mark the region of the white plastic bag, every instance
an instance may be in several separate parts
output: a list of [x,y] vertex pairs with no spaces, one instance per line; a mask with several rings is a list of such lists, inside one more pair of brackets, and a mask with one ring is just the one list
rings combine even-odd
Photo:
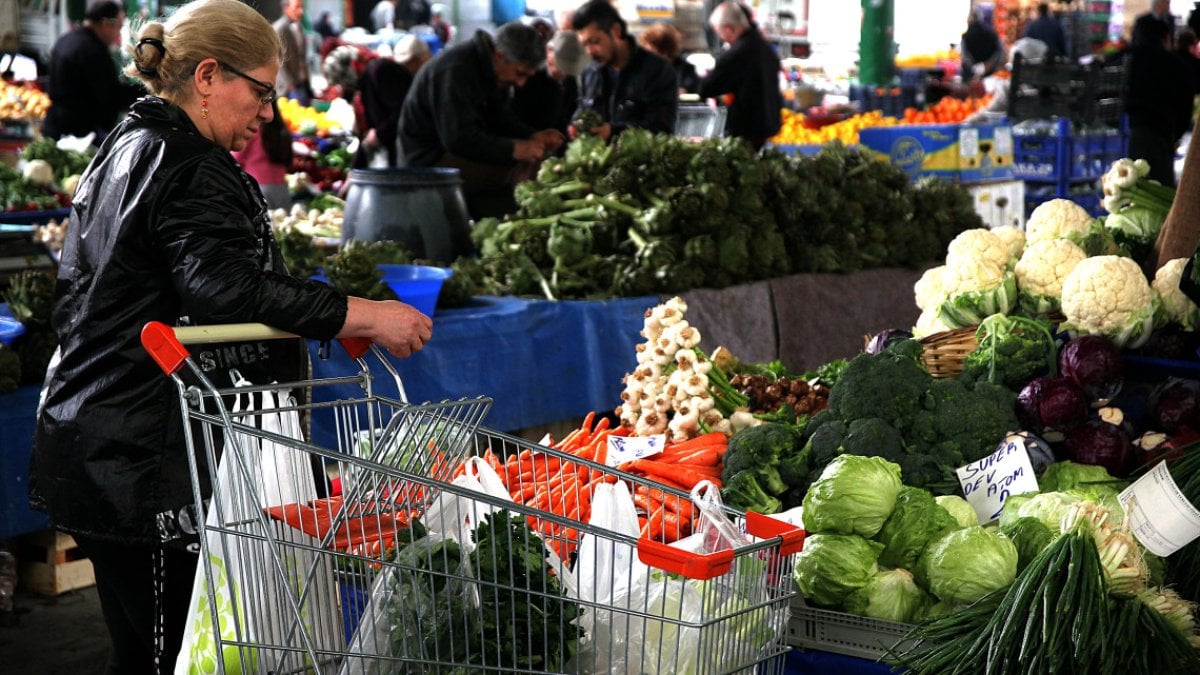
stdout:
[[[318,496],[308,456],[298,449],[251,434],[225,432],[223,451],[214,480],[215,491],[205,514],[208,561],[201,560],[194,581],[188,621],[174,671],[178,675],[189,675],[219,672],[205,566],[213,571],[221,638],[261,644],[293,644],[299,636],[293,629],[298,617],[289,600],[289,596],[302,607],[299,616],[306,632],[314,632],[309,607],[334,607],[336,592],[327,560],[288,543],[317,544],[311,537],[272,520],[265,532],[260,524],[266,507],[311,501]],[[233,417],[268,432],[302,441],[297,411],[279,412],[277,408],[295,405],[288,390],[238,395],[231,410]],[[273,652],[225,646],[221,655],[227,673],[267,672],[280,655]],[[332,646],[335,632],[327,636],[313,635],[318,645]],[[217,532],[216,527],[236,531],[236,535]],[[271,553],[279,553],[279,568]],[[249,384],[238,378],[237,386]]]
[[[463,545],[468,551],[472,550],[470,532],[489,515],[501,508],[493,505],[488,501],[470,498],[442,490],[425,512],[424,521],[427,528],[442,535],[453,537]],[[452,480],[451,484],[509,503],[513,500],[504,484],[491,466],[480,457],[471,457],[465,463],[465,473]]]

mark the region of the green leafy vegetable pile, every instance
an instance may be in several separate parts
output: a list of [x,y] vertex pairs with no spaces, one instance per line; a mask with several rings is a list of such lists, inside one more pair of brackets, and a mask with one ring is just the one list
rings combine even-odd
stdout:
[[53,354],[58,345],[57,337],[50,324],[53,307],[55,278],[44,271],[26,270],[11,278],[8,287],[0,297],[8,305],[10,313],[25,326],[26,331],[10,345],[13,350],[4,349],[0,361],[0,390],[13,380],[23,385],[41,384]]
[[536,179],[516,186],[517,212],[502,219],[483,219],[471,236],[497,282],[510,294],[570,298],[631,296],[727,285],[803,272],[847,272],[879,266],[919,267],[942,257],[950,240],[962,230],[982,227],[968,194],[957,187],[926,181],[913,186],[905,173],[859,150],[833,143],[814,158],[790,157],[771,150],[757,155],[740,139],[707,139],[699,143],[630,128],[609,145],[596,136],[581,136],[568,145],[563,158],[545,161]]
[[80,152],[58,148],[56,140],[48,137],[42,136],[26,144],[22,151],[23,158],[28,161],[39,159],[47,161],[54,169],[55,179],[60,183],[69,176],[81,174],[90,162],[93,156],[92,152]]

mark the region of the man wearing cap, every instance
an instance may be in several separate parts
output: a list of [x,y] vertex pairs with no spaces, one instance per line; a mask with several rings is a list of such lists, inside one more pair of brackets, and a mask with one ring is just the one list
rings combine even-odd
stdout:
[[545,62],[545,45],[534,28],[513,21],[498,28],[494,37],[478,30],[471,40],[444,51],[418,72],[401,111],[399,138],[408,167],[450,167],[460,169],[469,213],[475,218],[503,214],[514,207],[511,188],[520,180],[533,176],[541,159],[564,143],[563,135],[555,129],[536,129],[520,121],[512,110],[509,89],[522,86]]
[[417,73],[433,57],[426,42],[411,34],[401,37],[393,49],[392,58],[378,57],[369,62],[360,80],[360,94],[365,116],[364,123],[365,132],[355,159],[355,166],[368,166],[376,152],[386,157],[386,167],[393,168],[398,166],[397,129],[403,104]]
[[43,126],[43,135],[56,139],[64,135],[83,136],[94,132],[97,146],[115,124],[119,113],[137,98],[141,90],[136,86],[121,84],[110,49],[119,42],[121,28],[125,20],[125,12],[115,0],[106,0],[89,6],[82,25],[61,37],[53,46],[48,73],[48,92],[51,102]]
[[717,57],[714,67],[701,81],[698,92],[702,98],[713,98],[731,94],[724,132],[726,136],[744,138],[757,149],[780,130],[782,101],[779,83],[780,62],[773,48],[763,38],[743,7],[734,2],[723,2],[715,8],[710,18],[710,25],[718,37],[730,46]]
[[627,26],[615,8],[605,0],[591,0],[576,10],[571,23],[593,63],[582,74],[580,107],[596,110],[606,122],[590,131],[607,140],[628,127],[639,127],[655,132],[673,133],[675,126],[678,103],[678,87],[675,72],[670,64],[640,47],[628,34]]

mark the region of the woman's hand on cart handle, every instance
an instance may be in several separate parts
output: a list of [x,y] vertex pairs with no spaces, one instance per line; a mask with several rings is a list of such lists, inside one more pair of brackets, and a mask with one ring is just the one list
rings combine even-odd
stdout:
[[396,301],[373,301],[351,296],[348,300],[348,309],[345,322],[337,337],[368,337],[397,358],[404,358],[421,350],[432,334],[432,319],[409,305]]

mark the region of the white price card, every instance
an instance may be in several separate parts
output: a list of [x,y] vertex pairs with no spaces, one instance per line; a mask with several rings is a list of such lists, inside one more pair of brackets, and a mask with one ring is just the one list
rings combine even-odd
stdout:
[[608,466],[616,467],[625,462],[648,457],[661,453],[666,443],[666,435],[660,434],[646,437],[627,437],[610,435],[607,439],[606,457],[605,462]]
[[1009,496],[1038,491],[1038,485],[1028,452],[1022,438],[1016,437],[1007,439],[989,456],[956,469],[965,499],[974,507],[980,524],[986,524],[998,518],[1005,502]]
[[1181,492],[1170,473],[1166,462],[1159,462],[1155,467],[1123,491],[1119,497],[1134,535],[1146,549],[1159,556],[1168,556],[1200,536],[1200,513]]
[[959,130],[959,155],[965,158],[973,158],[978,157],[980,153],[979,144],[979,132],[978,128],[964,127]]
[[1007,126],[997,126],[994,131],[994,150],[996,155],[1003,156],[1011,155],[1013,151],[1012,128]]

